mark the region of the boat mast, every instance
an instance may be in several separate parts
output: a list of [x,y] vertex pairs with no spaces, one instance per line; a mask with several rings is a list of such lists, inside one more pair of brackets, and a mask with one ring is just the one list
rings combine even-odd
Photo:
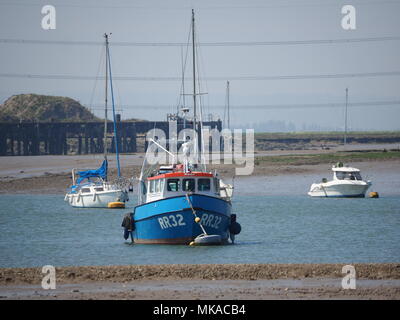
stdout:
[[230,84],[228,80],[227,83],[227,112],[228,122],[227,120],[228,125],[228,129],[230,129]]
[[[198,134],[199,130],[197,123],[197,118],[196,97],[196,61],[195,56],[196,58],[195,39],[195,26],[194,9],[192,9],[192,54],[193,58],[192,62],[193,66],[193,110],[194,114],[193,119],[193,128],[197,134],[197,137],[195,142],[196,152],[196,153],[200,150],[200,143],[201,139],[199,139]],[[199,155],[197,155],[197,162],[199,159]]]
[[108,43],[109,45],[108,39],[109,35],[106,33],[104,33],[105,41],[106,58],[105,61],[106,66],[105,73],[105,110],[104,129],[104,159],[107,160],[107,147],[108,149],[107,140],[107,114],[108,94]]
[[192,8],[192,51],[193,75],[193,110],[194,114],[193,121],[193,129],[196,130],[197,130],[196,121],[196,74],[195,51],[195,31],[194,27],[195,21],[194,15],[194,11]]
[[[111,93],[112,105],[113,123],[114,131],[114,139],[116,156],[118,173],[118,177],[121,177],[120,163],[119,158],[118,137],[116,121],[117,122],[115,111],[115,105],[113,87],[112,77],[111,62],[109,50],[109,46],[107,46],[107,52],[109,76],[110,89]],[[112,34],[111,32],[110,35]]]
[[348,88],[346,88],[346,96],[345,113],[345,118],[344,135],[344,146],[346,146],[347,140],[347,117],[348,101]]

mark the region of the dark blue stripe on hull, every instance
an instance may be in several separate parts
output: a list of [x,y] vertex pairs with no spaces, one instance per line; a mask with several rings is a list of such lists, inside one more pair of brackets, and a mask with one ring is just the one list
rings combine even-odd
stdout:
[[[135,208],[134,217],[136,230],[134,234],[136,243],[142,243],[186,244],[203,232],[200,227],[195,221],[195,217],[185,197],[184,196],[165,199],[145,204]],[[207,233],[220,235],[226,241],[229,236],[229,231],[231,208],[231,204],[221,199],[199,195],[191,195],[190,199],[196,211],[196,215],[201,218],[201,222]]]
[[318,196],[318,198],[364,198],[365,196],[365,194],[361,194],[357,195],[344,195],[328,196]]

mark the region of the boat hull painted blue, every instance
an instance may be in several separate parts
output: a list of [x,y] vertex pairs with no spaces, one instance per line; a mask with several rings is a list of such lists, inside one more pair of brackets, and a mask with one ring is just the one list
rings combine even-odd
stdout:
[[[195,217],[185,196],[177,196],[156,201],[137,206],[134,211],[134,219],[135,223],[134,240],[137,243],[178,244],[187,244],[203,232],[199,224],[195,222]],[[231,220],[231,204],[223,199],[196,194],[189,195],[189,197],[197,216],[201,219],[201,222],[207,234],[220,235],[223,241],[227,243],[229,236],[229,227]]]
[[320,196],[315,196],[313,197],[320,198],[365,198],[365,194],[363,193],[364,194],[352,195],[336,195]]

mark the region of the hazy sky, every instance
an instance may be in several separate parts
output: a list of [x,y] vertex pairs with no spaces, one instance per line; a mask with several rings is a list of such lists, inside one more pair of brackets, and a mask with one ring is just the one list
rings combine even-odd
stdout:
[[[165,120],[167,112],[174,112],[180,95],[181,47],[176,45],[162,46],[140,46],[133,43],[186,43],[190,26],[191,8],[195,8],[197,40],[201,43],[241,42],[241,46],[219,45],[199,46],[199,57],[202,91],[209,93],[204,96],[204,113],[212,112],[222,117],[225,100],[226,80],[230,80],[231,121],[234,126],[278,120],[293,122],[298,129],[313,123],[334,128],[343,128],[345,88],[349,87],[349,103],[385,101],[400,101],[400,0],[387,1],[367,0],[360,1],[318,0],[190,1],[176,0],[166,1],[90,0],[86,1],[68,0],[0,0],[0,97],[2,102],[11,95],[21,93],[35,93],[73,97],[86,106],[92,105],[96,115],[102,116],[104,82],[92,78],[105,73],[99,66],[104,48],[101,44],[104,32],[112,32],[110,43],[116,101],[125,119],[131,117],[153,120]],[[348,108],[349,127],[355,129],[400,130],[400,103],[388,105],[353,106]],[[380,73],[398,72],[394,75],[342,78],[276,79],[277,76],[296,76]],[[341,25],[342,16],[341,9],[346,3],[356,7],[356,30],[344,30]],[[46,3],[56,7],[56,30],[43,30],[41,26],[43,15],[40,10]],[[317,43],[294,44],[289,42],[297,41],[376,38],[377,37],[399,37],[393,40],[321,44]],[[72,75],[72,79],[59,79],[15,77],[15,75],[44,75]],[[190,63],[187,69],[186,92],[192,91]],[[44,40],[44,43],[9,43],[9,40]],[[336,104],[335,106],[306,108],[303,105]],[[117,80],[124,76],[141,78],[138,80]],[[163,77],[171,77],[179,80],[159,81]],[[50,44],[45,41],[65,41],[61,44]],[[241,77],[256,77],[257,80],[237,79]],[[86,80],[73,79],[76,76],[90,77]],[[70,41],[84,42],[84,44],[65,44]],[[255,45],[255,42],[269,42],[269,45]],[[271,79],[260,79],[260,77],[276,77]],[[131,45],[119,45],[127,41]]]

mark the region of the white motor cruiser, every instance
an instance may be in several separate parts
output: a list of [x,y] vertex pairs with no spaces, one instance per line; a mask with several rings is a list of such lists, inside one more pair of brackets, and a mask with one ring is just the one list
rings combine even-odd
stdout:
[[313,183],[308,194],[313,197],[365,197],[366,192],[371,185],[372,185],[371,181],[363,181],[359,169],[351,167],[345,166],[340,162],[332,167],[333,175],[333,180],[329,181],[325,178],[323,178],[321,183]]

